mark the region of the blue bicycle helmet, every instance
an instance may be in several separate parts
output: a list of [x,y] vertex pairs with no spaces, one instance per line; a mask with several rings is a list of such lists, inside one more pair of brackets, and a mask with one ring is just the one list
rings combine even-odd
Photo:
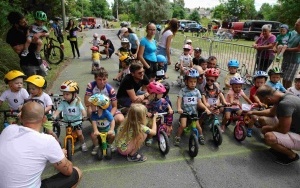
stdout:
[[239,61],[234,59],[230,60],[228,63],[228,67],[234,67],[238,68],[239,66]]
[[187,72],[186,70],[185,79],[192,78],[198,78],[199,77],[199,73],[196,69],[193,68],[189,69]]
[[167,60],[165,56],[161,55],[157,55],[157,61],[158,63],[162,62],[166,64],[167,62]]
[[237,84],[244,84],[245,83],[243,79],[244,78],[238,77],[232,77],[230,80],[230,85]]
[[265,77],[267,80],[268,76],[267,72],[263,71],[256,71],[254,75],[253,74],[253,79],[257,78],[258,77]]

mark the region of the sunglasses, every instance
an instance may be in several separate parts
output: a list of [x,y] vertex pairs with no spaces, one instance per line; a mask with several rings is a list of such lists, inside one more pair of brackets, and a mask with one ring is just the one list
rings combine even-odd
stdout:
[[206,82],[215,82],[215,80],[211,79],[206,79]]

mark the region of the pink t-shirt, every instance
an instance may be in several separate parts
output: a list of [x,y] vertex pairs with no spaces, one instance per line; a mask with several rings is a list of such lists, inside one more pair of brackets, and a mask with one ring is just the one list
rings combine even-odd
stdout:
[[229,95],[233,95],[234,97],[233,102],[237,102],[235,103],[239,104],[239,105],[232,105],[231,107],[234,108],[241,108],[239,107],[240,104],[240,98],[243,96],[241,95],[245,93],[244,92],[242,89],[239,93],[235,93],[232,89],[233,88],[230,88],[226,96],[226,102],[230,103],[229,96]]
[[[259,46],[263,46],[275,43],[276,37],[276,36],[272,34],[266,39],[265,40],[264,36],[260,36],[256,42],[257,45]],[[270,49],[258,50],[257,51],[258,58],[260,55],[260,53],[263,53],[262,56],[267,59],[273,59],[275,56],[275,54],[271,47]]]

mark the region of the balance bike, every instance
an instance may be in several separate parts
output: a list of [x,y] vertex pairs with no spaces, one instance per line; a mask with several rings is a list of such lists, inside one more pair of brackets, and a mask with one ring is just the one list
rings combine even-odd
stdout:
[[169,139],[167,133],[167,126],[164,121],[164,115],[165,115],[168,113],[166,112],[162,113],[158,113],[157,124],[157,136],[158,146],[160,151],[163,155],[167,155],[170,149],[170,144]]
[[110,147],[108,147],[107,138],[107,136],[108,132],[100,132],[98,138],[99,148],[96,155],[98,159],[98,160],[102,160],[103,158],[103,156],[107,159],[109,160],[112,159],[112,151]]

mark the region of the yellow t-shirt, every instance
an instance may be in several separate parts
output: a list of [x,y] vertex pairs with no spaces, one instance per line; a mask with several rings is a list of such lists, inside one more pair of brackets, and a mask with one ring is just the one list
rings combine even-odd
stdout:
[[92,60],[100,60],[101,56],[102,55],[98,52],[92,52]]

